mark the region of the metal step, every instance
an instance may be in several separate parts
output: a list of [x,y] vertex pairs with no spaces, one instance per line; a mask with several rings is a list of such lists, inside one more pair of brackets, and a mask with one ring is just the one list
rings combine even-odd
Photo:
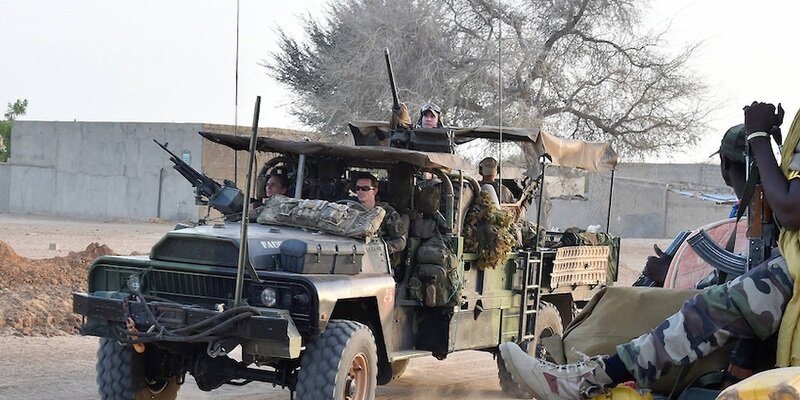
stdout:
[[392,352],[389,357],[391,361],[395,361],[414,358],[432,355],[432,352],[428,351],[418,350],[406,350],[404,351],[400,351]]

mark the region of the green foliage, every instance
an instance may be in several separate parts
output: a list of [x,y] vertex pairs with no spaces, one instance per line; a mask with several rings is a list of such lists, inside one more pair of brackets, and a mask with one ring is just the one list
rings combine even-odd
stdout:
[[7,112],[3,115],[7,120],[12,121],[16,119],[16,118],[25,114],[27,109],[28,103],[27,99],[18,99],[13,103],[8,103]]
[[10,138],[12,122],[10,121],[0,121],[0,162],[6,162],[10,155]]
[[28,99],[18,99],[13,103],[8,103],[7,111],[4,115],[6,121],[0,121],[0,162],[6,162],[10,156],[10,147],[11,131],[13,122],[16,118],[25,114],[27,110],[28,103]]

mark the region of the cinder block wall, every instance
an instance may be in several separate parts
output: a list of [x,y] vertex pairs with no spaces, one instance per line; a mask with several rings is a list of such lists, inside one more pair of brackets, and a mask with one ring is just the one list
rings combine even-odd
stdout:
[[[219,181],[225,178],[233,179],[233,151],[205,140],[196,133],[200,131],[233,132],[233,127],[192,123],[55,122],[35,121],[15,121],[11,137],[13,148],[10,160],[0,164],[0,212],[37,214],[99,219],[144,220],[157,217],[177,221],[195,219],[203,211],[195,203],[192,187],[173,167],[168,155],[152,141],[167,142],[169,149],[179,157],[186,157],[192,167]],[[264,128],[258,134],[283,137],[298,136],[295,131]],[[247,157],[243,151],[239,156],[239,183],[243,187]],[[242,127],[240,133],[249,134],[249,129]]]

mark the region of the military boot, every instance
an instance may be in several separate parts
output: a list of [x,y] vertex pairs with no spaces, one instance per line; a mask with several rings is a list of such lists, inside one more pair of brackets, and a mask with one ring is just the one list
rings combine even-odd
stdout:
[[538,400],[578,400],[599,395],[607,391],[606,386],[612,384],[612,380],[604,370],[605,366],[604,360],[607,356],[584,357],[582,361],[573,364],[559,365],[532,357],[514,343],[502,343],[499,347],[505,365],[515,382],[529,389]]

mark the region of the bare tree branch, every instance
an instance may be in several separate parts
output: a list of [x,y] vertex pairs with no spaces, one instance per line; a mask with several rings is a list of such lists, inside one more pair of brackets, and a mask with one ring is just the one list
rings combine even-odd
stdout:
[[698,45],[673,54],[665,50],[664,32],[642,33],[639,14],[648,0],[445,0],[441,2],[421,2],[414,0],[341,0],[331,4],[320,20],[304,17],[305,37],[296,39],[279,30],[279,50],[261,64],[295,95],[291,112],[306,124],[326,133],[344,132],[345,123],[356,118],[388,119],[390,104],[389,88],[381,51],[389,46],[401,99],[412,108],[429,100],[440,104],[450,124],[461,125],[496,124],[501,112],[504,125],[539,126],[548,131],[583,139],[612,141],[623,156],[639,157],[656,152],[672,151],[695,142],[706,126],[704,121],[710,110],[705,101],[706,86],[686,67]]

